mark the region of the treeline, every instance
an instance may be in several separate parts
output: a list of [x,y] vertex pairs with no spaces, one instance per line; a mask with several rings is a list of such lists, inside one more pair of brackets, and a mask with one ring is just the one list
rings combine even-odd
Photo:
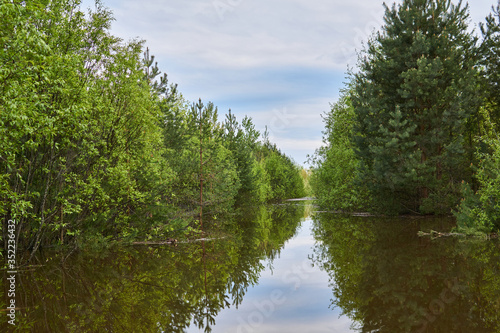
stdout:
[[17,223],[15,233],[19,247],[35,250],[42,244],[66,243],[107,242],[113,239],[125,240],[166,237],[195,224],[202,205],[204,219],[215,218],[241,203],[261,203],[304,195],[304,187],[297,165],[267,140],[259,141],[260,134],[247,116],[240,123],[230,111],[222,121],[218,119],[218,109],[211,103],[189,103],[168,80],[141,41],[124,42],[109,32],[113,14],[98,1],[95,10],[83,13],[78,0],[0,1],[0,135],[0,213],[3,217],[3,241],[7,236],[7,222],[14,219]]
[[349,73],[349,81],[338,101],[325,116],[324,146],[317,151],[313,159],[316,167],[311,182],[321,205],[333,209],[349,211],[366,210],[386,214],[447,214],[455,212],[460,230],[488,232],[500,229],[500,143],[498,134],[500,119],[500,13],[500,3],[480,26],[481,37],[470,31],[468,5],[454,5],[449,1],[421,0],[405,0],[400,4],[385,8],[385,25],[368,42],[359,59],[357,71]]

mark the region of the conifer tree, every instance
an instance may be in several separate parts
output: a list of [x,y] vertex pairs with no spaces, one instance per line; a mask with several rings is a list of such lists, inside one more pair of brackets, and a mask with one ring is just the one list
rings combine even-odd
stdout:
[[453,5],[450,0],[404,0],[401,5],[385,6],[385,24],[382,29],[368,44],[364,56],[360,60],[360,71],[353,75],[354,87],[352,99],[356,120],[354,140],[360,163],[361,179],[371,190],[380,209],[386,212],[399,213],[405,211],[443,212],[449,209],[457,198],[460,180],[470,176],[468,165],[464,133],[468,119],[476,112],[475,92],[477,79],[473,54],[475,40],[467,31],[468,5]]
[[494,120],[496,121],[500,120],[500,0],[497,6],[493,11],[486,19],[486,23],[481,25],[481,31],[483,35],[483,41],[480,49],[481,51],[481,60],[480,62],[484,71],[484,75],[486,88],[487,100],[489,104],[489,108]]
[[223,139],[226,147],[233,155],[237,163],[238,177],[241,183],[241,187],[239,191],[237,201],[243,202],[248,200],[256,189],[258,183],[256,174],[254,167],[256,160],[254,154],[256,147],[258,137],[260,133],[256,131],[254,125],[249,117],[245,117],[240,125],[233,114],[229,108],[229,112],[224,123],[224,135]]

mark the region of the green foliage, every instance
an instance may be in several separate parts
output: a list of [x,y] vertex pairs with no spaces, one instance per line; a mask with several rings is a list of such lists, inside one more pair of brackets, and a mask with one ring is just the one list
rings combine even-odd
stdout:
[[498,124],[500,120],[499,95],[498,87],[500,82],[498,71],[500,59],[498,53],[500,45],[500,3],[486,19],[486,23],[481,25],[481,31],[483,35],[483,40],[479,48],[479,63],[482,71],[481,94],[484,98],[484,103],[478,114],[475,141],[477,146],[474,163],[476,171],[474,177],[470,183],[464,183],[462,187],[462,200],[455,214],[457,218],[457,228],[462,232],[476,234],[487,234],[500,229],[500,184],[499,180],[500,160],[500,150],[498,134]]
[[[223,139],[223,124],[218,121],[218,110],[212,103],[208,103],[205,107],[201,102],[188,108],[187,103],[183,102],[164,107],[165,120],[163,124],[164,142],[167,148],[163,158],[170,161],[176,175],[172,185],[173,186],[171,196],[166,200],[186,211],[198,210],[200,202],[200,177],[203,177],[203,191],[204,213],[216,214],[226,211],[233,206],[236,196],[241,185],[236,162],[233,153],[225,145]],[[201,174],[200,163],[200,151],[203,165],[203,174]]]
[[0,188],[0,211],[4,223],[13,218],[18,223],[19,247],[32,248],[31,258],[40,245],[57,243],[68,244],[108,244],[114,241],[131,241],[135,239],[164,238],[193,226],[200,206],[200,188],[204,182],[202,198],[205,214],[214,217],[231,209],[237,200],[263,202],[272,198],[270,180],[264,162],[256,159],[258,133],[249,118],[244,118],[240,126],[230,112],[225,123],[218,122],[217,108],[211,103],[190,106],[177,91],[177,85],[171,85],[141,41],[123,42],[109,33],[113,15],[97,0],[94,12],[83,13],[77,0],[36,1],[24,2],[0,1],[0,41],[7,46],[0,49]]
[[366,189],[361,185],[356,182],[356,175],[359,162],[354,150],[352,140],[352,130],[354,123],[354,111],[348,93],[344,93],[339,100],[323,118],[325,123],[324,140],[326,146],[317,150],[312,160],[315,165],[311,179],[311,184],[313,191],[317,197],[319,205],[330,209],[351,211],[366,208],[368,194]]
[[251,196],[253,198],[258,202],[263,203],[267,202],[271,200],[272,192],[269,176],[264,166],[264,161],[259,161],[255,158],[252,165],[252,175],[254,175],[254,181],[252,189]]
[[479,51],[480,59],[479,63],[480,63],[483,73],[483,78],[484,90],[494,121],[498,123],[500,119],[500,56],[498,52],[500,45],[500,1],[495,9],[493,7],[493,12],[486,18],[486,22],[480,25],[483,38]]
[[306,194],[303,180],[300,174],[301,170],[292,160],[278,149],[275,144],[271,144],[266,137],[264,142],[259,148],[259,157],[266,174],[269,180],[270,190],[269,200],[274,201],[279,201],[287,199],[304,197]]
[[312,170],[310,169],[306,169],[302,168],[300,171],[300,174],[302,178],[304,185],[305,195],[308,197],[313,197],[314,194],[313,191],[311,184],[311,180]]
[[494,140],[490,142],[492,153],[478,153],[480,162],[475,176],[479,184],[479,188],[476,192],[472,190],[469,184],[464,183],[462,188],[463,198],[455,214],[457,218],[457,229],[462,232],[469,233],[475,233],[479,232],[488,234],[492,231],[500,231],[500,144],[498,140]]
[[142,75],[137,55],[140,43],[124,45],[107,33],[112,15],[99,4],[94,13],[86,17],[77,8],[78,2],[61,0],[48,3],[32,1],[27,5],[1,2],[1,14],[10,16],[13,29],[2,30],[2,38],[10,47],[2,50],[0,61],[9,69],[3,73],[2,96],[0,101],[2,129],[0,153],[2,172],[8,181],[8,196],[2,198],[6,219],[15,218],[23,241],[36,249],[43,241],[64,240],[66,231],[70,237],[77,234],[84,219],[89,226],[97,231],[116,232],[108,220],[126,221],[125,207],[133,201],[135,208],[144,204],[145,193],[137,186],[134,171],[139,159],[149,153],[148,149],[155,149],[155,130],[145,133],[152,122],[153,108],[148,86],[136,84]]
[[353,87],[352,102],[355,114],[354,141],[360,164],[361,181],[368,186],[373,196],[375,205],[381,211],[394,213],[405,212],[443,213],[450,210],[449,201],[458,201],[458,185],[460,180],[470,178],[471,171],[468,167],[471,161],[467,159],[472,143],[464,140],[469,119],[477,110],[477,75],[473,53],[474,39],[467,31],[468,6],[454,5],[449,1],[407,0],[400,5],[386,8],[385,23],[381,31],[369,43],[364,57],[360,59],[360,71],[353,75]]
[[257,145],[257,140],[260,134],[254,127],[251,118],[245,117],[240,125],[237,121],[235,115],[229,110],[224,123],[224,131],[223,138],[225,146],[231,151],[236,161],[237,167],[238,177],[241,183],[237,198],[237,202],[247,202],[255,199],[258,202],[266,202],[266,195],[263,191],[261,183],[262,183],[264,175],[262,175],[256,162],[255,152]]

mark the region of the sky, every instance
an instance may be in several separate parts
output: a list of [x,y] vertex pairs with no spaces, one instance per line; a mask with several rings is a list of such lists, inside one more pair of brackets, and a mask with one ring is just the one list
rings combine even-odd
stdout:
[[[200,97],[204,103],[211,101],[218,107],[221,120],[230,108],[240,122],[246,114],[252,118],[257,130],[263,133],[267,125],[271,140],[298,164],[308,166],[307,157],[322,145],[323,124],[321,115],[330,110],[330,104],[337,100],[345,82],[348,69],[356,66],[357,55],[371,34],[383,26],[383,0],[150,0],[102,0],[103,4],[113,12],[115,20],[110,32],[126,41],[136,39],[145,40],[161,71],[168,74],[170,83],[177,83],[180,91],[188,101],[197,101]],[[475,0],[469,2],[471,27],[476,27],[491,11],[491,7],[497,4],[497,0]],[[82,8],[94,8],[94,0],[83,0]],[[392,5],[392,0],[385,3]]]

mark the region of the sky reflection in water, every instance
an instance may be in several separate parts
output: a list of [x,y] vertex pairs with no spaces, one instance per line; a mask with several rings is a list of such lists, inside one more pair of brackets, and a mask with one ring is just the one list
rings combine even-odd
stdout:
[[[216,324],[213,328],[213,332],[231,333],[270,332],[327,332],[332,333],[350,332],[351,320],[344,316],[339,319],[340,309],[330,309],[332,295],[328,275],[312,262],[311,258],[315,242],[311,229],[313,223],[310,218],[302,222],[297,234],[291,239],[287,241],[279,257],[272,262],[267,259],[263,261],[266,268],[261,274],[258,284],[248,290],[242,303],[237,309],[233,307],[222,310],[216,320]],[[199,330],[192,327],[188,332],[198,332]]]

